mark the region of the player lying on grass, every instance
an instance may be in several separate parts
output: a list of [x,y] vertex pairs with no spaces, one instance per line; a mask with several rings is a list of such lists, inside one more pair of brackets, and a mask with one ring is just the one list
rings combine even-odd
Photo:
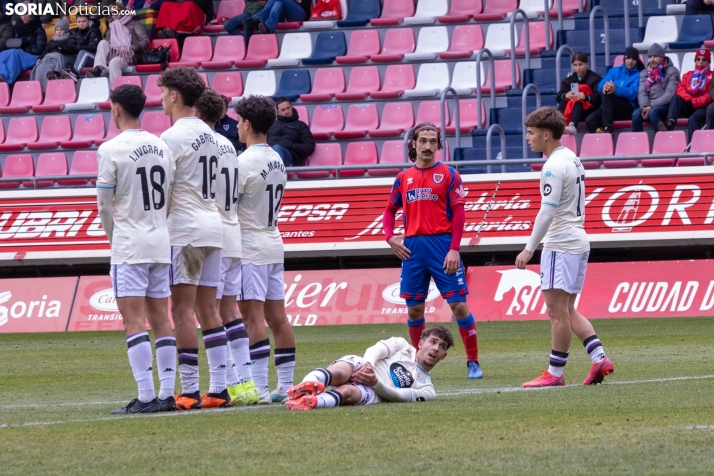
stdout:
[[[364,357],[349,355],[337,359],[327,369],[318,368],[306,375],[301,383],[292,387],[288,391],[289,400],[285,406],[291,410],[306,410],[351,405],[368,405],[385,402],[408,402],[433,400],[436,396],[430,373],[433,367],[446,357],[448,349],[454,345],[454,340],[450,331],[442,326],[436,325],[423,330],[418,351],[401,337],[394,337],[379,342],[366,350]],[[327,386],[333,387],[328,391],[324,391]]]

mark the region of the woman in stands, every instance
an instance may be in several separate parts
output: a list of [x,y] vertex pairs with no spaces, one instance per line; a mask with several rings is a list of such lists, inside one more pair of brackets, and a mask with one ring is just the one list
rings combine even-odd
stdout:
[[34,66],[47,43],[47,39],[39,18],[29,15],[21,15],[15,23],[14,28],[15,33],[14,38],[8,39],[6,45],[8,49],[0,53],[0,81],[6,82],[12,84],[23,71],[30,69]]
[[588,68],[589,64],[587,54],[579,52],[572,56],[571,62],[574,73],[563,80],[559,91],[556,96],[559,111],[564,114],[566,121],[565,133],[575,135],[577,131],[577,125],[601,105],[600,94],[597,87],[602,77]]
[[30,79],[39,81],[43,92],[46,91],[48,79],[59,79],[59,72],[63,70],[65,66],[65,59],[63,52],[69,40],[69,20],[63,19],[55,24],[55,36],[49,41],[32,71]]
[[710,67],[711,53],[705,49],[701,49],[696,52],[695,61],[695,69],[683,75],[682,79],[677,88],[676,94],[670,103],[666,124],[660,123],[659,130],[673,130],[679,117],[689,118],[688,125],[689,137],[691,141],[694,131],[701,128],[706,118],[706,109],[712,102],[710,91],[714,74]]

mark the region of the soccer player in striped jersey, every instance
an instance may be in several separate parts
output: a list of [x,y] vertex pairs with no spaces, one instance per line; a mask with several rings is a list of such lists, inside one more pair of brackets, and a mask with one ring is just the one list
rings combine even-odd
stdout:
[[581,340],[592,361],[591,370],[582,385],[600,384],[606,376],[614,372],[614,367],[604,350],[590,322],[575,309],[575,302],[583,287],[590,247],[584,228],[585,214],[585,171],[576,155],[562,145],[560,140],[565,129],[565,120],[562,114],[553,107],[543,107],[526,116],[525,125],[527,129],[526,138],[533,152],[540,152],[548,158],[541,172],[540,188],[542,197],[541,207],[533,226],[533,231],[524,250],[516,257],[516,267],[524,270],[540,243],[544,242],[540,265],[541,288],[551,322],[551,336],[552,342],[549,369],[536,379],[524,383],[523,387],[565,386],[564,369],[567,362],[572,332]]
[[[307,410],[345,405],[369,405],[385,402],[410,402],[434,400],[436,396],[430,373],[434,366],[446,357],[448,349],[453,346],[454,340],[449,330],[442,326],[436,325],[424,330],[420,339],[418,351],[400,336],[380,341],[366,350],[363,357],[352,355],[342,357],[333,362],[327,369],[318,368],[308,374],[301,383],[288,390],[289,399],[285,407],[291,410]],[[331,390],[325,391],[326,386],[332,386]]]
[[[122,316],[127,340],[129,361],[138,389],[138,397],[130,402],[127,406],[111,412],[117,414],[171,411],[175,409],[174,392],[176,369],[176,344],[167,313],[167,299],[170,294],[169,284],[170,251],[167,224],[167,208],[174,172],[171,154],[167,146],[155,136],[140,129],[139,117],[147,99],[140,87],[133,85],[121,85],[111,92],[111,117],[121,134],[99,146],[98,155],[97,197],[100,219],[111,245],[111,278],[117,305]],[[145,325],[146,318],[154,332],[160,389],[157,399],[154,387],[151,344]]]
[[[161,98],[164,112],[172,118],[174,125],[160,136],[171,150],[176,169],[168,215],[168,225],[171,248],[171,269],[170,278],[172,298],[171,310],[176,329],[180,378],[182,391],[176,400],[177,410],[230,406],[231,400],[226,388],[227,346],[226,332],[216,307],[216,294],[221,274],[221,249],[223,245],[223,224],[215,203],[215,183],[218,172],[218,148],[213,131],[206,123],[194,116],[193,106],[207,87],[194,68],[179,67],[164,71],[157,84],[162,88]],[[198,349],[194,311],[201,326],[210,375],[209,391],[202,396],[199,390]]]
[[[218,147],[219,155],[216,184],[216,205],[223,221],[223,241],[221,274],[216,296],[218,310],[226,331],[229,349],[227,367],[227,389],[233,405],[244,405],[257,403],[258,397],[252,380],[248,336],[242,320],[237,315],[237,307],[236,298],[241,286],[241,234],[237,214],[238,160],[236,152],[230,141],[216,132],[215,137]],[[212,89],[206,89],[196,103],[194,109],[196,117],[203,120],[212,130],[225,113],[226,105],[221,96]]]

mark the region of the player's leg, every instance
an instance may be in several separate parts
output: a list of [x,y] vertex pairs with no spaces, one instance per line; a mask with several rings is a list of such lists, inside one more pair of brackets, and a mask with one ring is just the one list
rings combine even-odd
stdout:
[[354,370],[357,366],[361,365],[363,361],[362,357],[354,355],[347,355],[335,361],[327,368],[317,368],[309,373],[303,378],[302,382],[290,388],[287,392],[288,398],[292,400],[308,395],[317,395],[323,392],[329,386],[338,386],[346,384],[350,381]]
[[308,410],[320,408],[329,408],[339,406],[364,405],[370,405],[378,403],[382,401],[376,394],[372,388],[361,385],[353,384],[347,384],[334,387],[328,391],[318,395],[307,395],[295,400],[290,400],[285,407],[290,410]]
[[418,349],[420,338],[425,327],[425,301],[428,291],[431,277],[424,261],[424,255],[426,250],[422,244],[422,237],[405,237],[404,245],[412,251],[409,259],[402,261],[400,292],[400,297],[405,299],[408,309],[408,328],[411,345]]
[[275,341],[274,362],[278,380],[276,390],[271,393],[271,400],[275,403],[284,403],[287,399],[287,391],[292,387],[294,378],[295,358],[296,350],[294,333],[291,325],[287,318],[284,299],[284,271],[283,264],[268,265],[268,284],[264,309],[266,321],[273,334]]

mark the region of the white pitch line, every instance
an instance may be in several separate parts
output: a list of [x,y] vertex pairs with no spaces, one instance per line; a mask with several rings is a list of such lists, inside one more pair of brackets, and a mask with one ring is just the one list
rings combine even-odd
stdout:
[[92,402],[70,402],[64,403],[42,404],[32,404],[12,405],[8,405],[0,406],[0,409],[27,408],[42,407],[70,406],[93,405],[118,404],[125,403],[125,401],[105,401],[99,402],[96,401]]

